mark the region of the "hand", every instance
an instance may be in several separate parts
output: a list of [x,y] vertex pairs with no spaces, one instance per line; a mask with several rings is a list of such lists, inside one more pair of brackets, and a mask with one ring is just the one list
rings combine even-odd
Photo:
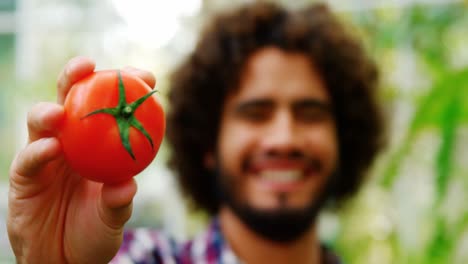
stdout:
[[[95,63],[88,58],[76,57],[67,64],[58,79],[58,103],[43,102],[35,105],[27,115],[29,138],[27,146],[20,152],[11,164],[10,173],[9,204],[7,226],[10,242],[19,263],[108,263],[117,252],[122,241],[123,227],[131,215],[133,198],[137,188],[134,179],[117,185],[105,185],[87,180],[72,170],[65,161],[57,135],[60,123],[64,116],[63,103],[69,90],[73,84],[94,71]],[[155,84],[155,78],[151,73],[127,67],[124,71],[137,75],[153,88]]]

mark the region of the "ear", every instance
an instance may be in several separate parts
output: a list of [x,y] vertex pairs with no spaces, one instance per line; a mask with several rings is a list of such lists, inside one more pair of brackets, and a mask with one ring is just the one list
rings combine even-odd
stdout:
[[207,169],[212,170],[214,170],[216,165],[215,164],[215,158],[213,152],[209,151],[211,152],[207,152],[204,156],[204,165]]

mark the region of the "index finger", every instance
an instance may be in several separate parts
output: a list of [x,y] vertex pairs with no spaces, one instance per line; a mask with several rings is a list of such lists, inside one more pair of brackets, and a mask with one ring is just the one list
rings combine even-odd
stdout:
[[127,66],[122,69],[122,70],[126,72],[136,76],[143,80],[146,84],[152,88],[154,88],[156,84],[156,78],[151,72],[144,70],[136,68],[129,66]]
[[83,56],[79,56],[71,59],[65,66],[62,71],[59,75],[57,82],[58,95],[57,96],[57,101],[59,104],[63,104],[65,100],[66,96],[72,85],[81,79],[90,74],[94,71],[95,67],[95,62],[91,59]]
[[46,164],[52,160],[56,159],[61,153],[61,146],[57,138],[52,137],[48,138],[43,138],[33,142],[27,145],[16,157],[13,161],[10,170],[10,179],[17,181],[20,179],[26,180],[25,179],[37,174],[39,170],[43,168]]

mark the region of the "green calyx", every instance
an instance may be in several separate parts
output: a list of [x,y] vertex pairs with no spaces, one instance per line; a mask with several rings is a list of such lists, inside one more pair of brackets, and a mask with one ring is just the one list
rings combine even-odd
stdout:
[[84,118],[97,114],[102,113],[108,114],[112,115],[115,119],[117,123],[122,144],[125,148],[134,161],[136,160],[129,141],[129,135],[130,127],[133,127],[140,131],[148,140],[153,150],[154,150],[154,147],[152,139],[141,123],[135,118],[134,114],[137,108],[147,99],[158,90],[154,90],[133,102],[129,104],[126,102],[125,89],[120,71],[118,71],[118,77],[119,99],[118,105],[114,108],[109,108],[99,109],[92,112],[83,117]]

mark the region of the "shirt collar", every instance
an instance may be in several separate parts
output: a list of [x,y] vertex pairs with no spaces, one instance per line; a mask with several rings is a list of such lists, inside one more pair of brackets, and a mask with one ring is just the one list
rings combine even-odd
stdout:
[[[195,260],[195,263],[217,263],[234,264],[243,263],[233,252],[226,241],[221,231],[219,219],[218,218],[214,218],[205,231],[194,238],[186,249],[190,249],[190,253],[191,259]],[[332,252],[329,248],[322,246],[323,264],[340,264],[342,263],[337,255]]]

